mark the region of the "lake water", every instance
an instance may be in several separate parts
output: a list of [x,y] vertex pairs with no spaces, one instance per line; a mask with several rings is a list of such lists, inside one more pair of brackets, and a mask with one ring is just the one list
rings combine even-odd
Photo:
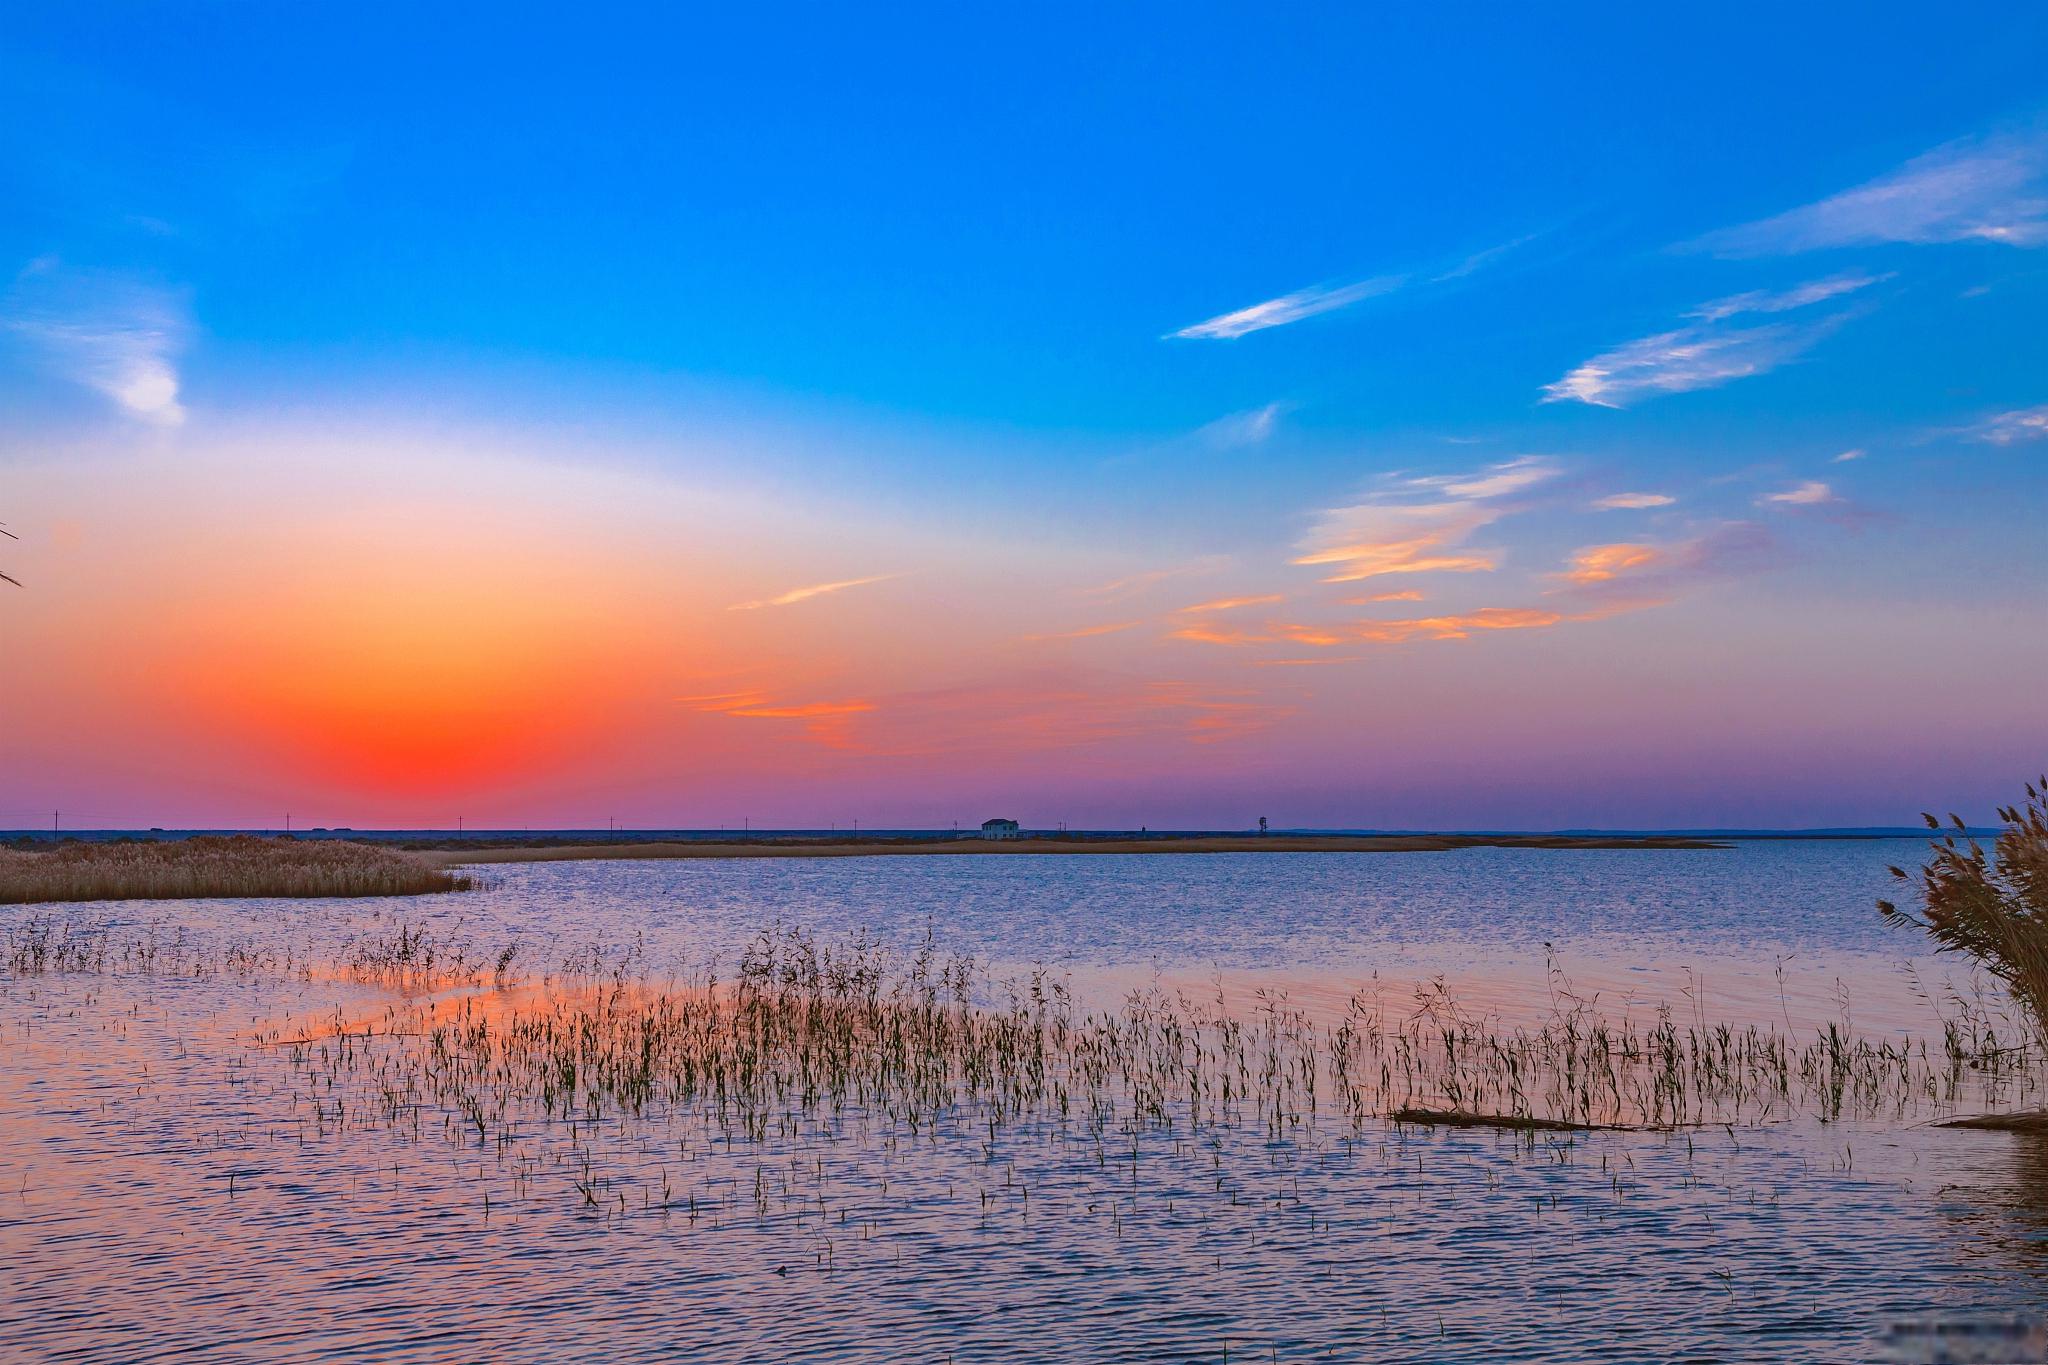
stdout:
[[[1507,1133],[1322,1118],[1279,1133],[1253,1122],[1087,1130],[1053,1123],[986,1130],[967,1112],[928,1125],[860,1107],[746,1138],[697,1106],[578,1122],[522,1111],[482,1141],[430,1104],[369,1116],[398,1054],[367,1050],[343,1066],[264,1041],[379,1016],[392,992],[319,974],[0,976],[0,1357],[26,1359],[968,1361],[972,1360],[2048,1359],[2048,1141],[1861,1116],[1650,1133]],[[1744,843],[1730,850],[604,862],[490,866],[481,892],[411,901],[130,903],[82,908],[86,918],[210,948],[254,943],[326,960],[403,920],[490,961],[506,948],[540,968],[588,955],[657,977],[730,979],[747,939],[774,920],[840,941],[863,932],[908,954],[926,938],[985,960],[979,990],[1043,964],[1095,1006],[1156,985],[1255,1010],[1262,988],[1327,1019],[1364,990],[1399,1004],[1436,976],[1477,1012],[1512,1022],[1551,1010],[1560,989],[1614,1014],[1760,1022],[1799,1036],[1832,1019],[1871,1035],[1933,1035],[1945,994],[1975,995],[1968,974],[1925,956],[1870,908],[1917,842]],[[50,911],[0,907],[0,926]]]

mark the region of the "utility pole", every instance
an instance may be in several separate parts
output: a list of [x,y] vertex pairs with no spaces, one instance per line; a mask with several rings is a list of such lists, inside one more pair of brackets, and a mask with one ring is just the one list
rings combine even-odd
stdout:
[[53,810],[52,823],[52,831],[54,836],[58,832],[59,824],[59,812]]

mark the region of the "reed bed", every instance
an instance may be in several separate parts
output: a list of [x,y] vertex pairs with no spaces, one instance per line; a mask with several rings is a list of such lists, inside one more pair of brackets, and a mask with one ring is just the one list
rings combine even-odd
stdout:
[[[1396,1002],[1361,993],[1336,1022],[1315,1022],[1273,993],[1244,1016],[1175,993],[1137,992],[1113,1010],[1082,1011],[1048,973],[990,984],[974,962],[925,949],[903,960],[868,942],[830,948],[785,930],[757,938],[732,979],[653,984],[598,952],[538,981],[469,986],[393,1001],[372,1014],[274,1025],[251,1040],[290,1071],[296,1141],[329,1145],[357,1137],[444,1148],[483,1206],[556,1207],[607,1220],[645,1213],[723,1228],[743,1219],[815,1237],[828,1267],[852,1209],[895,1218],[891,1179],[931,1184],[907,1170],[956,1172],[970,1192],[947,1202],[968,1217],[1041,1216],[1105,1220],[1110,1234],[1183,1202],[1232,1219],[1245,1199],[1293,1208],[1334,1161],[1422,1159],[1407,1136],[1451,1125],[1491,1129],[1511,1161],[1531,1169],[1587,1163],[1578,1200],[1627,1202],[1638,1185],[1623,1129],[1669,1153],[1720,1142],[1739,1150],[1754,1127],[1796,1121],[1909,1123],[2013,1104],[2039,1092],[2042,1057],[1974,1017],[1927,1039],[1863,1039],[1836,1025],[1804,1037],[1681,1022],[1662,1010],[1644,1021],[1608,1021],[1573,1003],[1532,1028],[1503,1028],[1463,1014],[1438,986]],[[1091,1184],[1085,1200],[1066,1183],[1078,1172]]]
[[426,1105],[516,1127],[523,1114],[592,1121],[703,1108],[743,1138],[856,1110],[917,1131],[969,1117],[981,1129],[1050,1124],[1097,1135],[1138,1126],[1197,1132],[1207,1125],[1258,1125],[1277,1141],[1322,1122],[1502,1120],[1512,1127],[1673,1129],[1780,1121],[1952,1117],[1960,1105],[2005,1107],[2040,1090],[2045,1055],[2037,1040],[1984,1003],[1954,999],[1938,1033],[1872,1039],[1833,1022],[1805,1034],[1679,1018],[1670,1008],[1610,1019],[1554,976],[1555,1004],[1538,1024],[1511,1026],[1462,1008],[1440,981],[1392,998],[1378,987],[1353,995],[1340,1018],[1316,1020],[1271,990],[1242,1014],[1180,992],[1135,991],[1115,1010],[1082,1010],[1047,970],[999,983],[979,961],[925,945],[905,956],[864,937],[830,945],[794,928],[766,928],[744,950],[731,979],[649,980],[634,948],[584,948],[529,979],[513,943],[493,955],[397,919],[320,957],[310,947],[193,944],[179,931],[40,917],[10,927],[0,957],[7,974],[290,975],[384,986],[394,995],[377,1020],[269,1033],[258,1041],[331,1066],[369,1046],[382,1100],[367,1107],[396,1115]]
[[1986,1005],[1953,1000],[1954,1015],[1925,1037],[1866,1038],[1839,1024],[1799,1033],[1682,1019],[1669,1010],[1606,1019],[1556,979],[1557,1003],[1539,1023],[1512,1027],[1463,1009],[1439,982],[1405,993],[1362,990],[1339,1015],[1312,1018],[1272,991],[1247,1010],[1160,989],[1132,993],[1113,1009],[1082,1009],[1049,971],[996,981],[982,962],[925,945],[901,954],[864,937],[828,944],[789,927],[764,929],[739,956],[736,972],[655,980],[640,945],[586,947],[528,969],[516,944],[495,952],[382,913],[374,928],[321,949],[195,942],[173,929],[37,916],[6,931],[0,964],[26,1000],[70,1014],[80,998],[54,976],[180,977],[224,981],[311,983],[267,998],[312,1001],[329,981],[379,989],[351,1011],[316,1005],[234,1033],[225,1074],[238,1087],[262,1068],[276,1102],[248,1120],[272,1143],[445,1149],[429,1166],[473,1184],[483,1214],[516,1204],[611,1218],[645,1210],[720,1227],[750,1215],[835,1240],[851,1198],[884,1207],[904,1163],[969,1179],[969,1216],[1055,1203],[1016,1171],[1085,1171],[1102,1185],[1115,1235],[1137,1208],[1201,1198],[1231,1212],[1257,1181],[1293,1184],[1358,1151],[1409,1152],[1406,1135],[1450,1125],[1488,1129],[1534,1167],[1598,1153],[1602,1197],[1627,1198],[1626,1132],[1683,1153],[1723,1130],[1736,1150],[1759,1124],[1937,1121],[2037,1100],[2045,1075],[2041,1050]]
[[394,1001],[379,1019],[314,1034],[278,1032],[267,1038],[322,1070],[375,1053],[376,1088],[355,1109],[399,1118],[424,1106],[466,1116],[480,1137],[531,1118],[592,1122],[694,1112],[712,1116],[722,1133],[755,1140],[857,1112],[915,1133],[964,1124],[978,1131],[1049,1126],[1087,1134],[1250,1125],[1283,1142],[1319,1125],[1355,1130],[1374,1122],[1443,1114],[1509,1121],[1510,1126],[1662,1129],[1787,1121],[1948,1117],[1960,1106],[2007,1106],[2039,1089],[2042,1054],[2025,1035],[1961,1001],[1938,1035],[1867,1038],[1834,1023],[1804,1035],[1678,1019],[1669,1009],[1612,1020],[1566,992],[1539,1025],[1510,1027],[1463,1010],[1438,982],[1401,999],[1361,991],[1336,1021],[1316,1021],[1272,991],[1241,1017],[1222,1004],[1158,990],[1133,993],[1115,1010],[1082,1011],[1049,972],[994,983],[976,961],[925,947],[903,958],[868,940],[828,946],[795,929],[763,930],[741,957],[735,978],[656,983],[637,975],[632,955],[587,951],[533,981],[516,981],[509,948],[495,960],[441,947],[401,924],[389,937],[351,947],[347,975],[420,989],[422,964],[436,958],[452,965],[439,990]]
[[251,897],[315,898],[420,895],[471,889],[474,880],[404,851],[338,840],[305,840],[237,835],[159,841],[62,843],[46,850],[0,849],[0,903],[90,902],[107,900]]

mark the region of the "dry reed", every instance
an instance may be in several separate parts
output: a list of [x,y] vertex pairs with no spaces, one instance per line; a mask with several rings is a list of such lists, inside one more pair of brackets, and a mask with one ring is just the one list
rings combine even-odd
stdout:
[[426,894],[470,889],[473,880],[401,851],[350,842],[235,835],[152,842],[66,842],[45,851],[0,849],[0,903],[22,903],[242,897],[352,897]]
[[[1950,816],[1954,832],[1932,842],[1933,858],[1919,872],[1923,913],[1915,914],[1881,899],[1877,905],[1889,921],[1921,928],[1945,951],[1965,954],[2001,982],[2029,1021],[2040,1044],[2048,1047],[2048,777],[2027,785],[2027,806],[2002,808],[1999,814],[2005,825],[1988,855],[1958,817]],[[1910,881],[1909,873],[1894,866],[1893,876]],[[1927,814],[1927,826],[1938,831],[1941,823]]]

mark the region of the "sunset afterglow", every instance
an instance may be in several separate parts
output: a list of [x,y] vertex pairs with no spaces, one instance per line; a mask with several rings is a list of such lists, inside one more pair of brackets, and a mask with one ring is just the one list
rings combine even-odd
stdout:
[[[48,162],[14,149],[0,426],[8,676],[0,823],[124,825],[634,824],[939,825],[999,806],[1048,824],[1496,826],[1893,823],[1934,798],[1982,810],[2048,721],[2018,677],[2040,676],[2042,413],[2037,346],[2048,137],[2027,104],[1984,88],[1858,127],[1799,125],[1802,148],[1766,158],[1650,105],[1616,118],[1610,155],[1549,179],[1547,134],[1506,114],[1514,84],[1478,102],[1410,79],[1359,87],[1308,60],[1323,116],[1303,142],[1258,139],[1260,203],[1223,196],[1197,164],[1148,166],[1139,185],[1091,132],[1159,99],[1182,111],[1182,144],[1247,155],[1253,134],[1199,103],[1202,63],[1087,107],[962,97],[951,76],[923,71],[902,98],[981,170],[940,184],[894,169],[900,129],[875,106],[832,99],[840,73],[756,65],[683,82],[562,54],[564,91],[638,90],[631,135],[679,170],[636,191],[599,171],[629,115],[596,101],[562,124],[523,109],[486,128],[461,88],[397,83],[390,53],[322,64],[388,116],[347,126],[285,90],[286,72],[356,41],[321,23],[257,18],[205,41],[266,43],[273,118],[258,128],[168,55],[198,33],[138,34],[88,95],[56,78],[71,26],[54,16],[12,56],[11,120],[107,187],[88,208]],[[680,132],[715,107],[772,108],[793,97],[837,108],[828,147],[769,124],[755,131],[788,173],[763,182]],[[191,143],[203,186],[166,173],[133,139],[146,126]],[[1339,133],[1413,110],[1408,150]],[[461,157],[413,141],[441,122],[471,141]],[[1011,224],[983,242],[953,232],[963,216]]]

